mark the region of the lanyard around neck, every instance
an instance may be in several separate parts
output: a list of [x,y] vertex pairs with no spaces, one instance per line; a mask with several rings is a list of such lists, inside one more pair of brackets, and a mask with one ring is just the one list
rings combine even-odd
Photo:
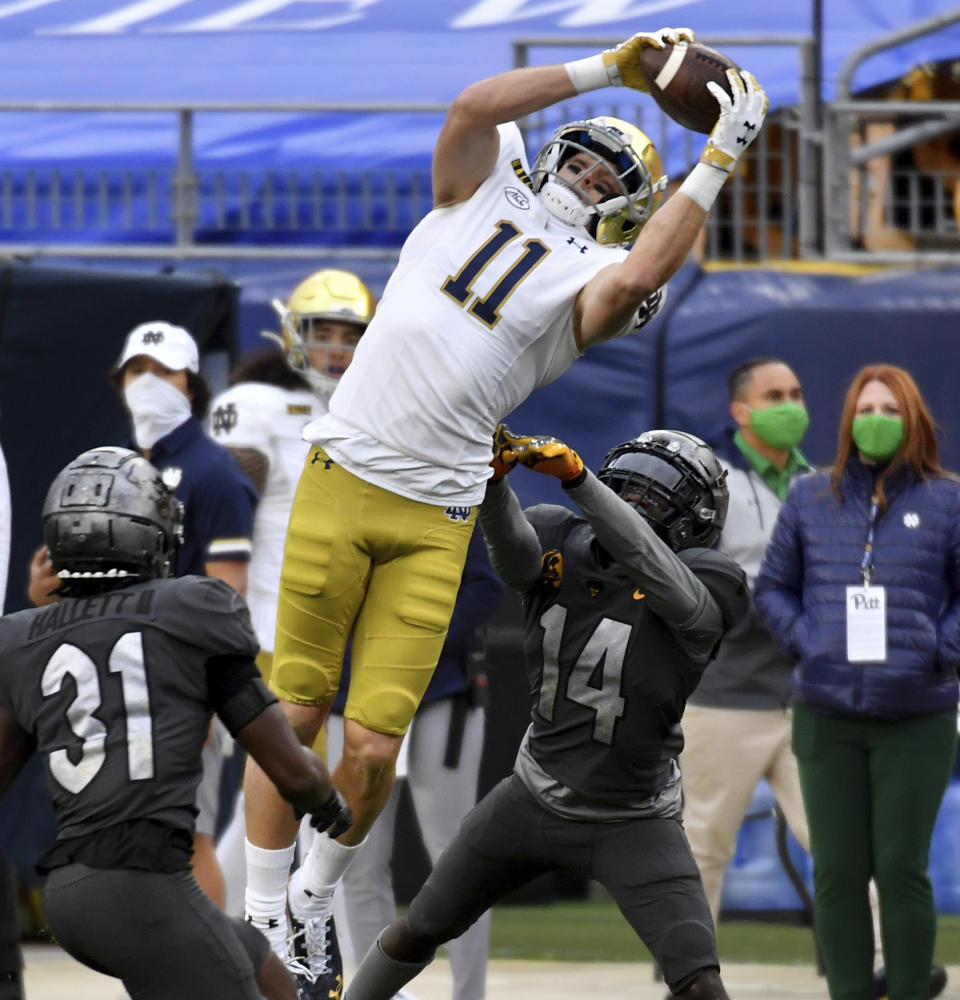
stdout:
[[868,529],[862,558],[860,566],[864,586],[870,586],[875,558],[874,549],[875,531],[879,508],[879,498],[875,493],[871,499]]

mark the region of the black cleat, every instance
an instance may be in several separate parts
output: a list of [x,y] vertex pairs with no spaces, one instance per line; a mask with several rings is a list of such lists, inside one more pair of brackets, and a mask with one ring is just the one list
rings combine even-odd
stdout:
[[329,908],[321,915],[299,919],[290,914],[292,933],[289,943],[290,957],[286,965],[296,981],[299,1000],[341,1000],[344,983],[342,961],[332,912]]
[[[935,964],[931,969],[929,984],[928,997],[932,1000],[940,995],[945,988],[947,981],[947,972],[943,965]],[[885,968],[881,968],[874,973],[874,986],[873,997],[877,1000],[886,1000],[887,994],[887,981]]]

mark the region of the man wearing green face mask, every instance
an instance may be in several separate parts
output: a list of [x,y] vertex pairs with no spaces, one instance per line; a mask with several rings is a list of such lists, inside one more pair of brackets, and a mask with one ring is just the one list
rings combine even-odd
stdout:
[[[681,757],[684,788],[684,825],[699,868],[715,922],[720,909],[725,870],[735,851],[737,836],[759,780],[766,778],[797,840],[807,849],[808,835],[795,758],[790,748],[791,661],[761,621],[751,601],[750,612],[725,634],[714,659],[689,699],[684,716],[685,748]],[[742,565],[751,588],[790,482],[811,469],[798,448],[809,423],[800,382],[790,367],[779,358],[759,357],[740,363],[728,376],[732,423],[725,440],[713,444],[726,469],[730,500],[727,520],[717,548]]]

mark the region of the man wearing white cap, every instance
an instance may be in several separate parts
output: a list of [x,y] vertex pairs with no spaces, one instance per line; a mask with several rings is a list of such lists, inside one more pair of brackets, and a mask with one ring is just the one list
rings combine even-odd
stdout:
[[[185,328],[158,320],[141,323],[129,333],[110,378],[130,415],[136,446],[162,474],[184,506],[184,540],[176,558],[174,576],[203,575],[220,578],[244,595],[246,588],[246,571],[251,552],[256,491],[231,454],[207,436],[201,424],[212,398],[208,384],[200,373],[197,343]],[[225,891],[213,844],[216,822],[223,743],[215,737],[204,750],[204,776],[199,789],[193,870],[201,886],[214,901],[223,906]],[[53,577],[45,548],[34,556],[29,594],[37,605],[56,599],[50,590],[60,582]]]

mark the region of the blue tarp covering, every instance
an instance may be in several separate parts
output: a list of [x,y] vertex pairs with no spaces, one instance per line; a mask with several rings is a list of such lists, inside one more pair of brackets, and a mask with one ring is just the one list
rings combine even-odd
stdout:
[[[666,23],[690,25],[702,35],[810,35],[811,3],[757,3],[753,0],[455,0],[145,0],[0,0],[0,91],[6,99],[134,100],[145,99],[337,100],[449,100],[470,80],[510,67],[512,39],[526,35],[620,37]],[[824,3],[824,95],[829,100],[841,63],[854,48],[881,35],[956,7],[948,0],[830,0]],[[954,28],[936,40],[928,38],[869,61],[856,81],[859,87],[894,77],[914,61],[958,55],[960,30]],[[730,52],[754,68],[777,103],[794,103],[797,91],[796,68],[781,50]]]
[[[760,4],[749,0],[263,0],[0,0],[0,96],[7,101],[350,101],[448,102],[469,82],[512,66],[512,41],[523,36],[621,38],[638,29],[669,23],[691,25],[702,36],[811,35],[810,3]],[[355,176],[362,170],[388,166],[426,170],[440,119],[434,115],[257,116],[238,114],[201,114],[195,122],[197,166],[261,171],[322,166]],[[68,173],[76,167],[157,169],[167,186],[177,150],[174,116],[8,113],[0,115],[0,169],[39,167]],[[894,30],[955,8],[952,0],[830,0],[824,3],[823,96],[830,100],[842,62],[857,46]],[[954,26],[869,60],[853,80],[858,88],[894,78],[918,62],[960,55],[960,27]],[[788,47],[726,47],[731,56],[755,72],[777,107],[797,102],[800,74],[798,53]],[[541,63],[583,55],[587,49],[532,49],[531,61]],[[672,170],[688,154],[673,134],[666,154]],[[150,237],[149,219],[137,219],[125,239]],[[64,202],[95,205],[100,193],[86,190],[80,198],[70,192]],[[116,231],[113,220],[90,219],[89,230]],[[105,180],[115,188],[122,183],[114,173]],[[27,229],[19,219],[6,229]]]

